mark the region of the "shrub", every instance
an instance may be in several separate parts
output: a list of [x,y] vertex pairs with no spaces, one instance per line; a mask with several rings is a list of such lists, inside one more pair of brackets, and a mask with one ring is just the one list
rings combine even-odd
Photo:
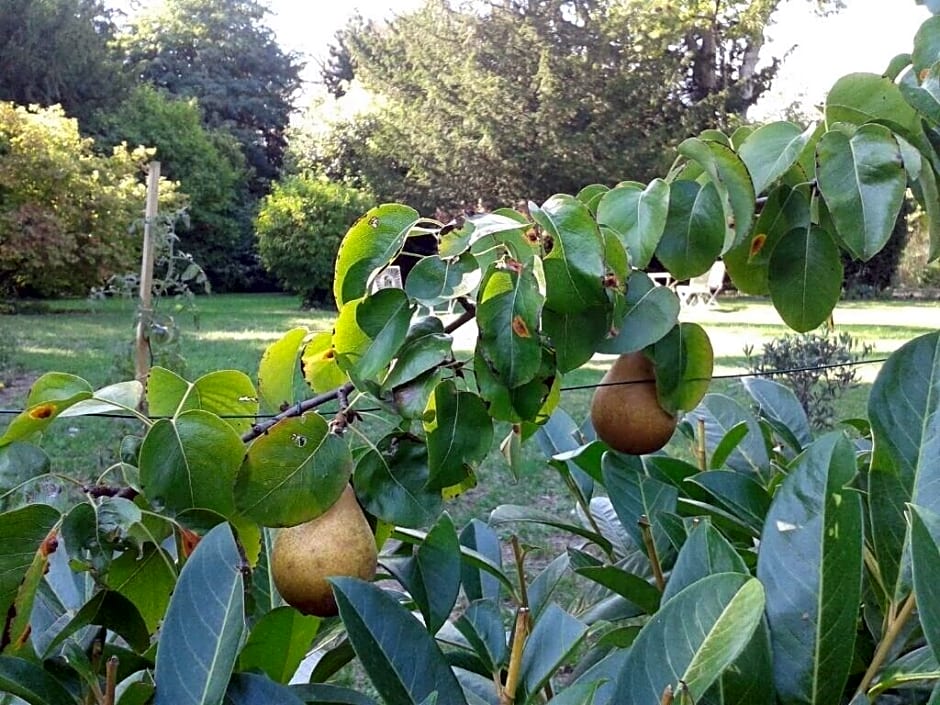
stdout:
[[[857,386],[859,381],[854,363],[871,353],[871,347],[866,343],[859,348],[858,342],[847,332],[836,334],[827,328],[820,332],[783,335],[764,344],[762,353],[758,356],[753,355],[753,346],[746,346],[744,352],[751,372],[782,379],[793,391],[806,412],[812,424],[818,428],[827,428],[833,425],[836,419],[835,402],[848,390]],[[779,374],[768,374],[777,370],[790,370]]]
[[[143,149],[130,151],[121,145],[108,156],[99,156],[93,152],[93,141],[81,138],[76,121],[67,117],[60,108],[32,109],[0,102],[0,279],[3,295],[47,297],[70,294],[83,294],[112,274],[130,268],[139,249],[139,240],[128,235],[128,228],[142,213],[145,195],[141,168],[150,155]],[[164,182],[160,191],[172,199],[172,189]]]
[[363,192],[346,185],[307,175],[294,175],[275,184],[271,194],[264,199],[255,223],[259,251],[264,265],[287,290],[301,295],[305,304],[319,304],[331,302],[334,263],[341,239],[351,225],[371,204],[370,198]]

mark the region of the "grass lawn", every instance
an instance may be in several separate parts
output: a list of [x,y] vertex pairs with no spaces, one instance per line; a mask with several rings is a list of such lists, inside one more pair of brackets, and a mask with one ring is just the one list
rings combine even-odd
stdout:
[[[119,379],[114,360],[129,361],[129,353],[122,353],[134,334],[134,306],[130,301],[114,300],[91,304],[80,300],[53,302],[50,313],[0,316],[0,335],[9,349],[13,341],[11,357],[23,384],[0,391],[0,407],[11,408],[22,402],[28,381],[44,371],[55,370],[78,374],[97,387]],[[300,311],[296,298],[282,295],[215,295],[198,299],[198,322],[185,310],[176,316],[181,328],[180,351],[186,361],[186,375],[190,380],[215,369],[239,369],[253,377],[264,348],[291,327],[306,326],[316,330],[330,329],[332,311]],[[530,504],[565,513],[571,507],[561,481],[541,460],[535,448],[529,448],[520,481],[516,483],[496,450],[480,471],[480,486],[455,501],[450,509],[458,522],[483,514],[501,502]],[[709,331],[716,353],[716,375],[731,375],[746,371],[743,347],[749,343],[759,352],[763,343],[788,331],[767,301],[762,300],[726,297],[714,309],[684,309],[682,319],[699,323]],[[851,302],[840,305],[833,316],[838,328],[873,346],[872,358],[882,358],[913,337],[940,328],[940,305],[900,302]],[[95,419],[74,419],[58,424],[43,442],[59,471],[91,478],[109,466],[115,458],[120,437],[137,429],[129,422]],[[578,422],[587,416],[591,395],[590,389],[568,389],[597,382],[611,361],[611,356],[598,356],[581,369],[565,377],[562,404]],[[859,368],[863,384],[844,397],[839,407],[843,417],[864,415],[867,393],[880,365],[874,364]],[[456,335],[456,348],[466,350],[474,343],[469,330]],[[734,392],[735,380],[716,380],[714,390]]]

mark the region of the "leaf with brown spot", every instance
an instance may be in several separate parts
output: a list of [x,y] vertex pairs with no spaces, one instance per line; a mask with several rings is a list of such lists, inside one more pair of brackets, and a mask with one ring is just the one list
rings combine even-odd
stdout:
[[755,236],[751,242],[749,253],[749,257],[752,258],[759,254],[765,245],[768,236],[764,233],[760,233]]
[[531,335],[527,326],[524,320],[520,315],[516,315],[512,320],[512,330],[515,335],[525,338],[530,338]]

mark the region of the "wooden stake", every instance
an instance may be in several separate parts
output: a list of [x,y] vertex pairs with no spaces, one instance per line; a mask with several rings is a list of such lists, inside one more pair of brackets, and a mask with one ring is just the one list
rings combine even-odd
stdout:
[[139,298],[139,315],[135,346],[135,378],[143,384],[149,372],[150,364],[150,333],[152,321],[152,293],[154,258],[153,229],[158,211],[160,163],[155,161],[149,164],[142,253]]

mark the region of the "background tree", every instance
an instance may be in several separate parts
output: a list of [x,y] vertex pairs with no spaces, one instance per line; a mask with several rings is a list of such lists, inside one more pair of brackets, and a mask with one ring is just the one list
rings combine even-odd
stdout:
[[46,106],[61,104],[68,115],[78,118],[84,132],[92,129],[96,111],[113,107],[123,97],[127,83],[122,79],[120,61],[108,44],[116,32],[113,14],[100,0],[5,0],[0,6],[0,99],[24,105],[35,104]]
[[126,60],[136,79],[149,83],[173,95],[198,99],[206,126],[213,128],[226,128],[236,137],[253,172],[252,190],[256,197],[264,193],[268,182],[278,176],[285,145],[284,134],[292,107],[291,101],[300,84],[299,71],[301,67],[296,58],[279,47],[272,31],[264,22],[267,8],[256,0],[168,0],[137,18],[121,41],[126,53]]
[[320,164],[332,178],[358,178],[384,198],[402,198],[427,209],[486,201],[513,202],[520,198],[541,199],[554,192],[571,192],[590,182],[615,183],[626,175],[643,180],[663,169],[662,154],[681,137],[709,126],[733,127],[767,87],[776,67],[756,67],[764,30],[780,0],[753,0],[749,2],[640,2],[633,0],[498,0],[481,9],[443,0],[429,0],[423,7],[384,26],[356,19],[338,36],[322,78],[335,95],[343,95],[355,78],[374,96],[379,107],[368,114],[339,124],[309,152],[305,165]]
[[196,100],[174,98],[146,85],[137,88],[118,110],[107,118],[106,138],[113,146],[124,142],[136,146],[152,147],[166,177],[179,182],[181,190],[189,196],[188,223],[177,226],[183,249],[205,268],[212,281],[223,288],[231,288],[239,283],[240,268],[232,255],[250,233],[246,228],[246,218],[241,204],[247,200],[247,167],[236,140],[224,129],[204,128],[201,111]]

